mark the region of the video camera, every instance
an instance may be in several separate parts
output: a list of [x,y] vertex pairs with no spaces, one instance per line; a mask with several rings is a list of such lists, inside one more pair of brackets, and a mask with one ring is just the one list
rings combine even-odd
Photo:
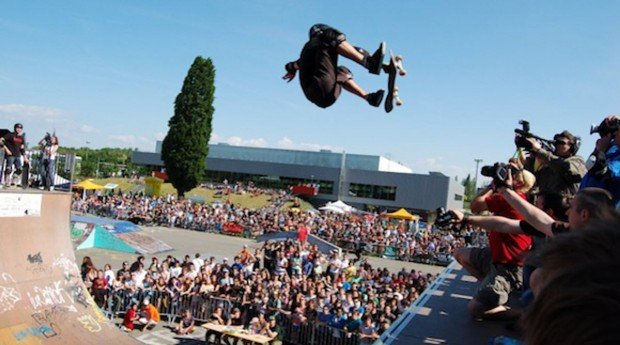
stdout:
[[531,143],[526,138],[532,138],[539,142],[542,148],[550,152],[554,152],[554,140],[545,139],[531,133],[530,130],[530,125],[528,121],[524,120],[520,120],[518,124],[521,124],[522,128],[518,128],[513,131],[519,135],[515,139],[515,143],[517,147],[522,148],[529,151],[532,147]]
[[49,132],[46,132],[45,136],[42,141],[45,147],[46,146],[51,146],[51,136]]
[[454,213],[447,210],[442,207],[436,209],[437,217],[434,224],[441,228],[451,227],[453,222],[457,220],[455,215]]
[[606,117],[599,125],[592,124],[590,128],[590,134],[599,133],[600,137],[606,136],[608,134],[612,134],[620,129],[620,120],[616,118],[612,118],[609,122]]
[[508,177],[509,170],[513,176],[520,170],[514,166],[515,165],[498,162],[493,165],[483,166],[481,169],[481,175],[493,178],[493,183],[497,186],[506,186],[506,181]]
[[[450,210],[447,210],[442,207],[436,209],[437,217],[435,221],[435,225],[441,229],[458,232],[463,230],[466,224],[465,217],[462,219],[458,219],[456,213]],[[460,225],[456,224],[460,222]]]

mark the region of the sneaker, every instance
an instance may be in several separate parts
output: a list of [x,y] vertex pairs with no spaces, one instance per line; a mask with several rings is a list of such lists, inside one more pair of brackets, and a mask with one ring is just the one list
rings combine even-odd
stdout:
[[384,95],[384,90],[381,89],[377,91],[376,92],[367,94],[365,98],[366,98],[367,101],[371,106],[378,107],[381,103],[383,99]]
[[373,55],[367,57],[366,67],[368,68],[369,73],[375,74],[379,75],[382,70],[386,47],[386,43],[382,41],[380,45]]

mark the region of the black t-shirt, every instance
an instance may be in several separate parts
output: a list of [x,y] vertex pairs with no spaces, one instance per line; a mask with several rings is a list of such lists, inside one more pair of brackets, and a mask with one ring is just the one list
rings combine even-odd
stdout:
[[12,132],[3,136],[5,146],[11,151],[11,156],[20,157],[22,153],[23,148],[26,142],[25,135],[19,136]]
[[[520,227],[523,232],[528,235],[538,237],[546,237],[546,234],[538,230],[529,223],[525,221],[520,221]],[[555,235],[559,234],[566,233],[570,230],[568,223],[557,221],[552,224],[551,229],[552,233]]]
[[240,315],[240,317],[232,317],[231,320],[231,325],[234,326],[242,326],[243,324],[243,319]]

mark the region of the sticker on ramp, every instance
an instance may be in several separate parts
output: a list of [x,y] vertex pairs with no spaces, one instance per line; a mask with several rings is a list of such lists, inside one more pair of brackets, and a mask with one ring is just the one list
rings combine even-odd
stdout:
[[41,213],[42,195],[40,194],[3,193],[0,193],[0,217],[39,217]]

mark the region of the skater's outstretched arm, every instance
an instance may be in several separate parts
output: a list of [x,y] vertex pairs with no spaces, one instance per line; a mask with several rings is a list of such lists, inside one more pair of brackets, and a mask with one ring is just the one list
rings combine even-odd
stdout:
[[288,63],[284,66],[287,72],[282,78],[288,82],[292,81],[295,77],[296,73],[299,68],[299,65],[297,61],[293,61]]

